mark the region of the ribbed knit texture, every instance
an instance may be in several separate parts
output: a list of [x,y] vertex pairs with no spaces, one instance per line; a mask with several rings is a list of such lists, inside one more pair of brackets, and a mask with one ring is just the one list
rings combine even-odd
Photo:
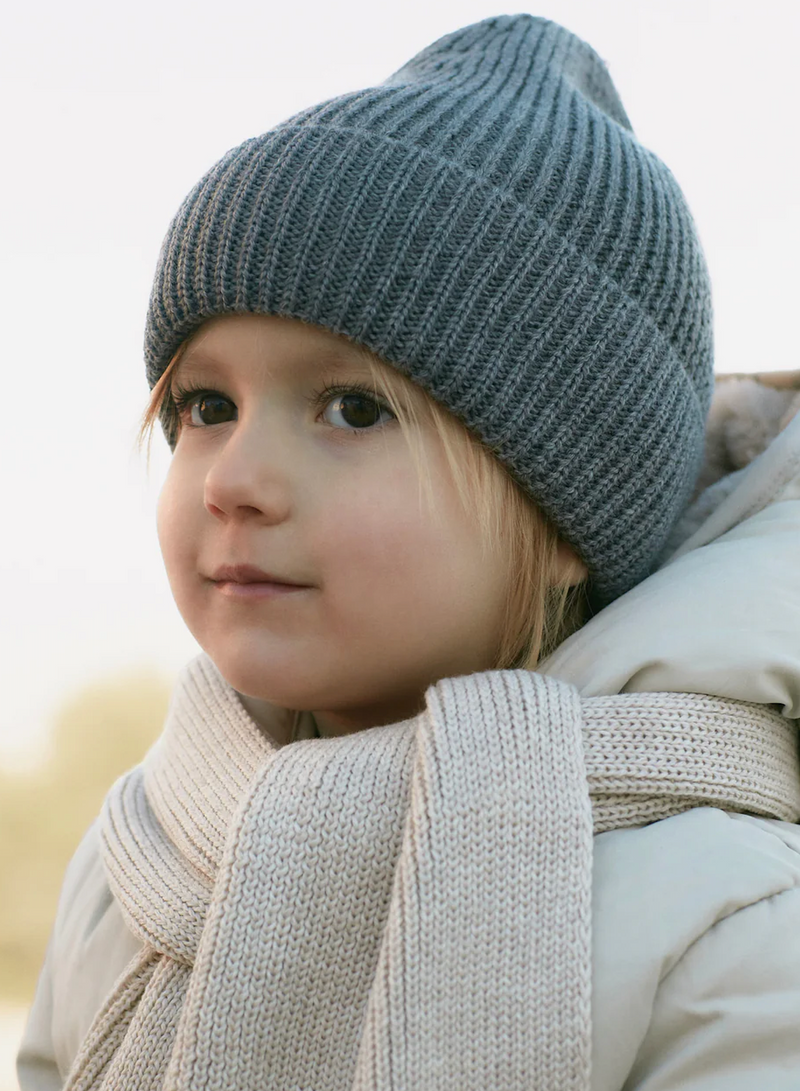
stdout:
[[70,1091],[255,1091],[487,1091],[589,1091],[590,1061],[592,832],[639,824],[705,804],[796,822],[800,816],[800,779],[795,724],[766,707],[697,695],[660,693],[581,699],[575,687],[532,672],[498,671],[441,680],[427,691],[425,713],[408,721],[338,738],[306,739],[277,749],[261,732],[209,659],[203,654],[183,669],[163,733],[142,764],[118,780],[104,803],[101,830],[107,878],[129,926],[144,941],[91,1026],[64,1087]]
[[[603,606],[648,575],[691,491],[699,468],[712,385],[712,310],[707,268],[694,224],[677,181],[661,160],[637,141],[605,64],[585,42],[552,21],[523,14],[490,18],[439,39],[381,84],[316,105],[228,152],[192,190],[173,219],[161,250],[147,317],[145,348],[148,381],[153,386],[181,342],[209,316],[235,312],[271,313],[304,319],[362,343],[410,376],[484,440],[587,561],[595,603]],[[176,439],[166,417],[162,419],[170,441]]]

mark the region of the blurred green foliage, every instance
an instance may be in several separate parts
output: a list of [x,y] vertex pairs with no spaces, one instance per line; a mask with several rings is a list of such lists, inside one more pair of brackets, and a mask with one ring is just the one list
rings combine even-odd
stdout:
[[65,703],[56,716],[47,759],[35,770],[18,774],[0,771],[0,999],[28,1004],[32,998],[54,917],[65,869],[81,838],[98,813],[107,790],[121,774],[139,762],[162,729],[172,687],[168,681],[154,671],[139,671],[91,684]]

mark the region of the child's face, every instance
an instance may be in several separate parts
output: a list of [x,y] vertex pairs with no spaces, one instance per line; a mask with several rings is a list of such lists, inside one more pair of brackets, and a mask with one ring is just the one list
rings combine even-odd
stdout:
[[[351,344],[325,330],[277,316],[227,315],[207,321],[178,368],[177,385],[205,389],[182,411],[183,424],[158,507],[159,538],[174,598],[191,632],[233,688],[253,699],[247,706],[257,716],[258,701],[313,712],[324,734],[341,734],[414,716],[423,706],[424,689],[437,679],[491,668],[501,632],[505,587],[504,565],[482,560],[479,536],[461,506],[441,448],[427,419],[422,420],[423,452],[429,462],[437,521],[429,512],[410,450],[391,411],[363,394],[319,394],[327,386],[361,384],[372,390],[368,365]],[[299,589],[255,596],[213,581],[221,565],[253,565],[275,577],[305,585]]]

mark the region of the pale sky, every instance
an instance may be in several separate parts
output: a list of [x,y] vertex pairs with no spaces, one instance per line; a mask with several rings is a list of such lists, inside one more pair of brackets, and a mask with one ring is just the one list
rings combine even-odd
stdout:
[[170,678],[198,649],[174,606],[161,562],[155,530],[155,502],[170,456],[160,431],[154,437],[150,478],[131,447],[148,394],[141,349],[146,307],[161,240],[183,197],[223,152],[314,102],[380,82],[426,45],[445,33],[492,15],[524,10],[556,20],[588,41],[606,61],[638,138],[667,163],[687,196],[710,267],[714,294],[717,369],[724,372],[800,368],[791,315],[797,313],[800,200],[797,181],[797,47],[800,40],[800,3],[776,0],[546,0],[525,9],[484,0],[408,0],[388,6],[365,0],[298,4],[157,0],[120,5],[98,0],[9,5],[0,42],[0,107],[5,165],[0,175],[0,291],[5,359],[4,418],[0,440],[3,510],[0,561],[4,589],[0,764],[17,765],[41,752],[55,708],[84,685],[128,668],[151,665]]

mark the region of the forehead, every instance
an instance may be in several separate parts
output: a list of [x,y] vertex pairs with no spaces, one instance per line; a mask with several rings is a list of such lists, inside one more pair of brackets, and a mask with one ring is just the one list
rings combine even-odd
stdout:
[[191,339],[175,370],[181,372],[198,369],[221,371],[237,371],[248,370],[269,375],[287,370],[293,373],[322,370],[370,373],[369,358],[379,367],[381,362],[366,350],[325,329],[282,316],[262,315],[220,316],[207,322]]

